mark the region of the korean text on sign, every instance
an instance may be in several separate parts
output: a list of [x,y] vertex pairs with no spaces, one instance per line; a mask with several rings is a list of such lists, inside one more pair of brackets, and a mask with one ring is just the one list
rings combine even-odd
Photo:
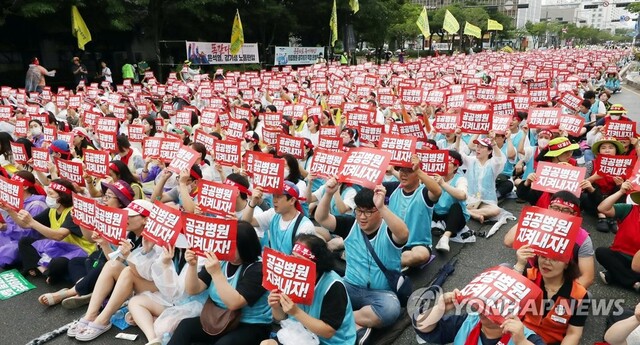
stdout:
[[278,291],[290,297],[294,303],[299,303],[307,305],[312,304],[314,292],[316,276],[315,262],[307,259],[286,255],[267,247],[263,250],[263,280],[262,284],[264,288],[270,291]]
[[340,165],[343,159],[345,154],[340,152],[333,152],[329,150],[323,149],[317,149],[312,157],[312,160],[309,168],[309,172],[315,176],[329,178],[337,176]]
[[541,289],[524,276],[509,268],[498,266],[486,270],[476,277],[460,291],[460,295],[457,299],[458,303],[464,303],[473,305],[477,307],[479,312],[483,313],[490,319],[497,324],[502,324],[506,317],[510,315],[519,315],[527,310],[528,304],[534,302],[543,295]]
[[103,238],[113,245],[119,245],[122,240],[126,239],[126,232],[128,217],[128,211],[110,207],[96,203],[95,208],[95,213],[94,230]]
[[522,210],[513,247],[517,249],[527,244],[538,254],[551,259],[567,262],[571,259],[576,239],[581,223],[581,218],[574,216],[561,213],[553,210],[540,208],[535,206],[528,206]]
[[158,201],[156,201],[152,210],[148,218],[143,232],[143,236],[156,244],[161,246],[174,245],[181,231],[182,224],[181,221],[181,212],[168,206],[166,206]]
[[376,185],[380,184],[384,176],[384,172],[390,163],[391,157],[391,153],[377,149],[361,148],[357,148],[349,151],[340,166],[338,176],[338,181],[357,184],[367,188],[374,189]]
[[11,209],[17,212],[23,208],[24,196],[24,190],[21,182],[8,179],[0,175],[0,202],[1,202]]
[[234,187],[224,184],[208,181],[202,179],[198,181],[198,202],[203,211],[221,216],[231,215],[235,213],[235,206],[238,190]]
[[586,173],[586,168],[582,167],[575,167],[547,162],[539,162],[536,171],[537,179],[532,185],[531,189],[552,193],[563,190],[569,191],[579,197],[581,193],[580,182],[583,180]]
[[204,257],[206,253],[213,252],[219,260],[232,261],[235,259],[237,228],[237,220],[233,220],[221,218],[215,218],[192,214],[183,214],[183,228],[187,241],[194,252],[198,255]]

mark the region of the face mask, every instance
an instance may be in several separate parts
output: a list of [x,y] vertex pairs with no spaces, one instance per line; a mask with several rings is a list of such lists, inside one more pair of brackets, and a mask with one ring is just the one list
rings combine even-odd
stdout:
[[538,139],[538,146],[541,148],[546,148],[548,146],[549,140],[550,139]]
[[57,200],[58,199],[47,196],[45,200],[46,205],[50,208],[53,209],[57,209],[60,205]]
[[31,128],[31,134],[34,136],[38,136],[42,134],[42,128],[38,127],[34,127],[36,128]]
[[287,167],[285,167],[284,170],[284,175],[285,177],[289,176],[290,172],[290,169]]
[[610,115],[610,118],[613,120],[618,120],[620,119],[620,115]]

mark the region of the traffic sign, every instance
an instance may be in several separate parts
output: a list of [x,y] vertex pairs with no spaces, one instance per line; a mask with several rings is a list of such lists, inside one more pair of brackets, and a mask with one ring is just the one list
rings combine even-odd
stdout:
[[610,6],[608,5],[610,4],[609,1],[604,1],[603,4],[604,7]]

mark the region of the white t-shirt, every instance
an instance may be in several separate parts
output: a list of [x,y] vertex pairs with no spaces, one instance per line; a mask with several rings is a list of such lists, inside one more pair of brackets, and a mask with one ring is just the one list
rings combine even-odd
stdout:
[[105,81],[110,82],[108,83],[113,83],[113,80],[111,71],[109,67],[104,67],[102,70],[102,74],[105,78]]

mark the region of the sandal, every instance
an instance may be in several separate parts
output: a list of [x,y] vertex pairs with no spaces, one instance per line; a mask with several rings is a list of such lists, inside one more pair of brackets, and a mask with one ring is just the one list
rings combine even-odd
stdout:
[[68,309],[75,309],[85,305],[89,303],[91,298],[92,294],[86,294],[88,295],[84,295],[80,296],[78,295],[70,297],[69,297],[63,300],[61,304],[63,308]]
[[108,324],[104,326],[97,324],[91,321],[82,332],[77,333],[76,340],[88,342],[93,340],[110,330],[112,326],[112,323],[108,323]]
[[64,296],[69,289],[65,288],[53,293],[47,293],[40,296],[39,295],[38,301],[43,305],[49,307],[61,303],[64,299],[63,295]]
[[80,333],[84,331],[90,322],[84,318],[81,318],[78,320],[67,329],[67,336],[74,338]]

